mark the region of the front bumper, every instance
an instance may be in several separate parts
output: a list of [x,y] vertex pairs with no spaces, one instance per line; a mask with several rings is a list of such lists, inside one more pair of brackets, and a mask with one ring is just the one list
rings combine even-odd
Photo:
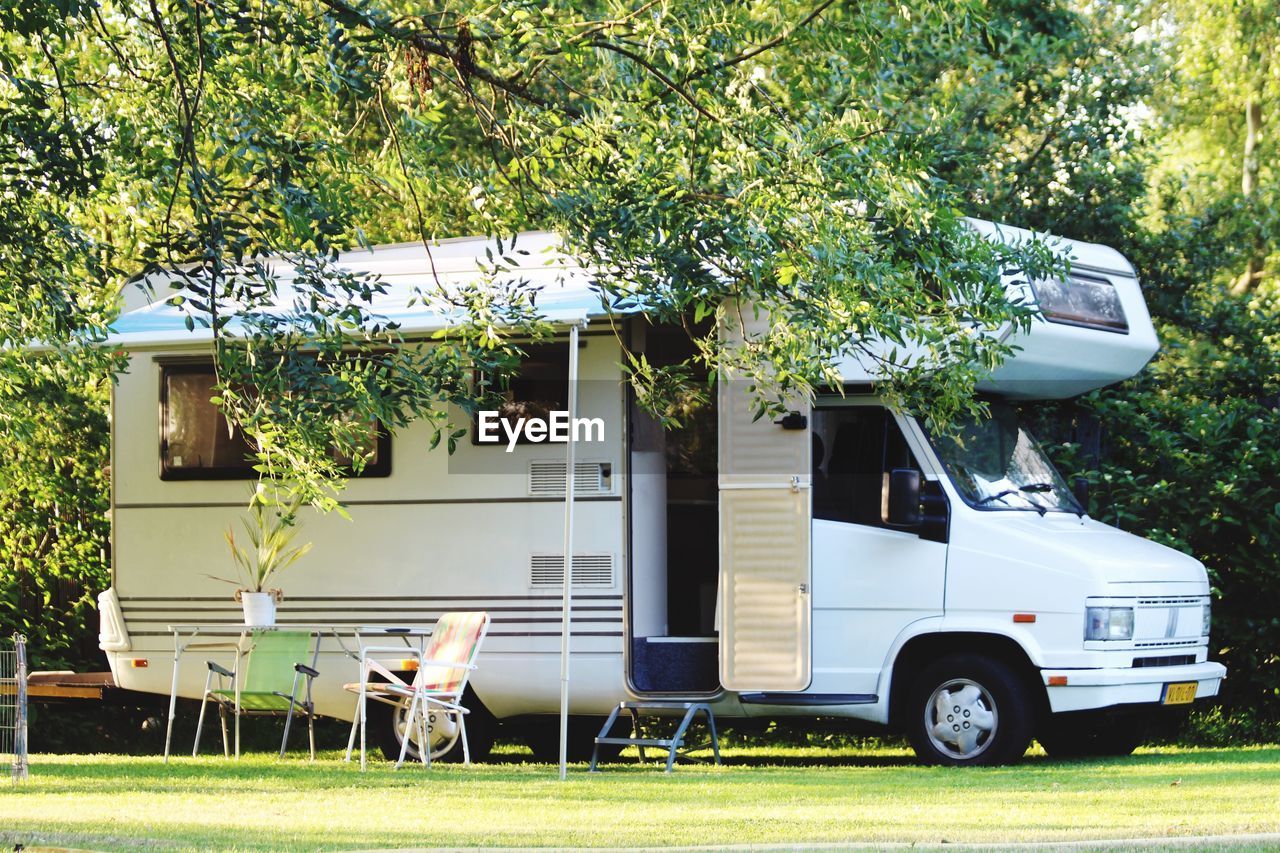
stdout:
[[1217,662],[1203,662],[1189,665],[1166,667],[1041,670],[1041,679],[1046,688],[1050,707],[1053,713],[1101,709],[1118,705],[1159,704],[1163,698],[1165,685],[1173,683],[1197,682],[1196,700],[1217,695],[1227,669]]

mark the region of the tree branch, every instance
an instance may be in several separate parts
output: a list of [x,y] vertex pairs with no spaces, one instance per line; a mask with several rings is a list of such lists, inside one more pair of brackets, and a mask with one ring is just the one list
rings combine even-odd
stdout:
[[794,33],[808,25],[834,4],[837,0],[825,0],[823,2],[788,31],[768,41],[728,59],[691,73],[682,82],[688,82],[714,72],[728,68],[749,60],[780,45],[791,37]]
[[614,52],[627,58],[644,68],[648,73],[660,81],[672,92],[676,94],[688,103],[698,113],[709,120],[718,123],[719,119],[700,105],[691,94],[646,59],[630,50],[609,42],[598,40],[593,40],[585,44]]
[[370,31],[408,45],[419,51],[448,61],[458,67],[466,76],[475,78],[515,97],[545,109],[556,109],[576,118],[581,116],[581,112],[570,105],[554,102],[530,91],[528,87],[502,77],[487,69],[474,63],[465,51],[469,40],[462,35],[464,31],[459,30],[459,36],[451,41],[436,31],[434,38],[418,30],[396,24],[379,22],[364,12],[341,0],[321,0],[324,6],[348,20],[353,20]]

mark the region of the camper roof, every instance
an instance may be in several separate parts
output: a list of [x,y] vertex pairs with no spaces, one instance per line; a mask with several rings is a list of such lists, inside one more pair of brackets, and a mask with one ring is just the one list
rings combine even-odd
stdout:
[[[558,237],[545,232],[526,232],[503,242],[473,237],[436,241],[428,251],[421,242],[393,244],[340,253],[335,265],[352,273],[376,275],[387,289],[374,298],[370,310],[380,318],[396,323],[402,333],[411,335],[434,332],[459,321],[446,305],[429,297],[438,288],[437,281],[446,288],[480,280],[486,268],[492,269],[502,258],[509,269],[494,274],[495,283],[525,281],[537,289],[538,312],[551,323],[570,324],[609,314],[599,293],[590,287],[590,277],[579,264],[557,251]],[[127,348],[189,345],[211,341],[211,330],[200,326],[188,331],[184,310],[167,302],[167,280],[156,279],[143,286],[126,288],[123,314],[112,324],[107,343]],[[282,259],[268,259],[264,263],[278,283],[277,302],[268,311],[288,312],[293,296],[294,267]],[[234,334],[240,326],[233,321],[227,330]]]
[[[554,324],[568,325],[639,309],[612,309],[593,286],[590,271],[559,251],[559,238],[547,232],[525,232],[501,244],[486,238],[459,238],[432,242],[429,253],[421,242],[386,245],[342,253],[335,264],[352,272],[377,275],[387,288],[373,301],[372,310],[380,317],[397,324],[404,335],[422,335],[449,327],[460,319],[446,307],[424,296],[435,291],[437,280],[445,286],[479,281],[501,256],[504,269],[493,276],[496,283],[526,281],[538,290],[536,304],[541,315]],[[983,386],[986,390],[1022,397],[1066,397],[1119,381],[1137,373],[1159,347],[1131,265],[1122,255],[1109,247],[1048,236],[980,220],[968,220],[973,227],[989,239],[1013,243],[1040,237],[1071,257],[1073,271],[1110,283],[1120,296],[1129,327],[1122,332],[1036,321],[1030,333],[1003,336],[1020,349]],[[211,340],[211,331],[198,325],[189,331],[184,311],[165,300],[166,281],[154,279],[152,292],[140,287],[128,287],[121,316],[112,325],[107,344],[129,349],[199,345]],[[277,306],[270,310],[287,311],[292,300],[293,267],[281,259],[265,261],[279,283]],[[838,365],[847,382],[867,382],[876,376],[851,357]],[[1034,300],[1036,295],[1028,290],[1017,295]],[[239,326],[233,321],[228,330],[234,335]]]

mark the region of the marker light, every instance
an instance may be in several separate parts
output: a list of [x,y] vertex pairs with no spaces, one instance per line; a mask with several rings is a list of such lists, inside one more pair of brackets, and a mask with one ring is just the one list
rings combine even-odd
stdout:
[[1209,602],[1207,602],[1203,605],[1202,612],[1202,636],[1207,637],[1210,635],[1211,623],[1211,606]]
[[1133,638],[1134,624],[1134,611],[1132,607],[1087,607],[1086,612],[1085,641],[1112,640],[1129,640]]

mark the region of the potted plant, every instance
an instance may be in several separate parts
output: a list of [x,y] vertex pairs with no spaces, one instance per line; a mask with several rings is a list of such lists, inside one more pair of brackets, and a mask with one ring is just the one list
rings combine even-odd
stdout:
[[237,568],[238,578],[234,580],[211,576],[218,580],[237,585],[235,599],[243,605],[245,624],[257,626],[275,625],[276,605],[282,596],[280,589],[266,586],[272,577],[304,556],[311,548],[311,543],[291,545],[298,531],[294,521],[301,502],[295,501],[285,508],[269,505],[260,491],[254,496],[248,516],[241,520],[248,539],[248,548],[238,544],[233,527],[226,528],[225,536]]

